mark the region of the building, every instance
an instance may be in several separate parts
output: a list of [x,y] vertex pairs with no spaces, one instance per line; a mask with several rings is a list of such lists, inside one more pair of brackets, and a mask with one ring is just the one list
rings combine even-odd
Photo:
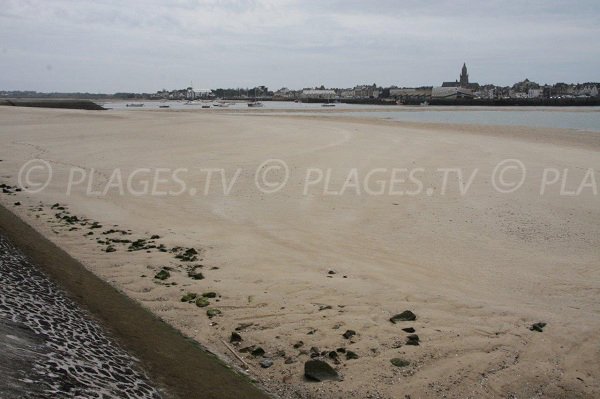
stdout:
[[434,99],[450,100],[461,99],[470,99],[474,98],[473,92],[469,89],[461,87],[433,87],[431,93],[431,98]]
[[206,89],[193,89],[192,87],[188,87],[187,89],[186,98],[191,101],[196,99],[203,98],[207,98],[211,96],[212,92],[212,90]]
[[460,80],[460,87],[468,87],[469,83],[468,73],[467,70],[466,63],[463,63],[463,66],[461,71]]
[[301,98],[306,99],[335,99],[336,97],[336,93],[334,90],[320,89],[304,89],[301,94]]
[[539,98],[543,96],[543,92],[544,92],[543,88],[533,89],[535,88],[530,88],[528,91],[528,98]]
[[432,87],[422,87],[420,88],[394,88],[389,90],[389,96],[398,100],[417,100],[424,101],[430,99],[432,94]]
[[449,88],[454,87],[454,88],[459,87],[469,89],[475,91],[479,89],[479,83],[470,83],[469,80],[468,69],[467,71],[466,63],[463,63],[459,79],[453,82],[451,81],[443,82],[441,87]]

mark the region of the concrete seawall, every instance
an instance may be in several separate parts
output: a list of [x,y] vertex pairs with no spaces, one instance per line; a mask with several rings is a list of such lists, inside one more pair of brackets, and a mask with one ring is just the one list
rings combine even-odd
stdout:
[[70,99],[0,99],[0,106],[36,107],[47,108],[79,109],[86,110],[102,110],[106,109],[90,100]]
[[17,247],[54,282],[67,293],[72,300],[91,314],[115,337],[118,343],[140,360],[152,382],[176,398],[260,399],[269,397],[251,382],[247,377],[237,373],[217,358],[204,350],[195,342],[187,338],[89,271],[82,265],[4,207],[0,206],[0,233],[6,237]]

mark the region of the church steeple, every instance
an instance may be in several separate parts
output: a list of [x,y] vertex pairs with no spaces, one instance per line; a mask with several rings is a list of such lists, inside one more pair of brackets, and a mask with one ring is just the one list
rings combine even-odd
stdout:
[[460,83],[461,87],[466,87],[469,83],[467,70],[466,63],[463,63],[463,66],[461,72],[460,79]]

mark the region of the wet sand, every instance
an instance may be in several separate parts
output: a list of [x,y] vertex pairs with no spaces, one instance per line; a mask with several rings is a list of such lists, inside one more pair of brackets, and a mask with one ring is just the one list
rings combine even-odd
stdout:
[[[3,182],[14,186],[20,166],[31,158],[43,158],[52,164],[56,179],[40,194],[0,195],[0,200],[94,273],[185,334],[238,367],[245,367],[225,344],[236,327],[243,340],[234,350],[249,366],[251,375],[280,397],[488,397],[596,397],[600,392],[600,351],[597,340],[600,330],[599,201],[588,189],[580,196],[560,195],[560,182],[541,197],[539,180],[545,167],[570,170],[569,190],[576,189],[586,170],[600,164],[600,134],[567,130],[402,123],[356,119],[216,113],[143,111],[102,112],[0,109],[0,165]],[[147,196],[86,194],[84,184],[65,197],[65,184],[71,166],[97,171],[91,188],[102,191],[116,166],[129,173],[137,168],[190,168],[184,179],[200,188],[208,180],[199,168],[224,168],[230,180],[238,167],[243,169],[230,194],[225,196],[217,179],[208,195]],[[435,189],[432,195],[327,195],[319,183],[303,194],[305,171],[311,168],[332,169],[329,190],[339,191],[354,167],[362,177],[373,168],[424,168],[427,169],[462,167],[469,174],[476,168],[480,170],[465,196],[455,184],[441,196],[439,174],[424,173],[423,187]],[[527,165],[527,180],[520,190],[510,195],[497,194],[490,185],[494,166],[505,159],[520,159]],[[255,189],[254,170],[269,157],[286,161],[291,173],[286,188],[269,196]],[[310,358],[312,346],[343,375],[342,382],[309,383],[303,379],[303,363]],[[185,293],[217,292],[209,306],[219,308],[223,314],[209,319],[204,309],[180,300]],[[146,239],[152,249],[128,252],[128,246],[104,239],[122,239],[119,233],[106,233],[110,229],[131,231],[127,239]],[[65,224],[51,205],[60,203],[70,215],[89,219],[88,224]],[[240,350],[253,345],[262,347],[274,365],[264,370],[259,363],[265,359]],[[173,248],[196,248],[198,260],[188,263],[174,257]],[[392,324],[388,318],[409,308],[417,315],[416,321]],[[338,354],[338,365],[328,354],[338,348],[354,352],[358,359]],[[421,345],[408,345],[407,327],[413,327]],[[152,278],[167,266],[171,276],[163,282]],[[189,277],[191,264],[204,274],[200,281]],[[399,357],[409,361],[409,366],[397,368],[389,360]],[[541,333],[529,329],[536,322],[548,323]],[[91,220],[102,224],[102,229],[90,230]],[[357,335],[347,339],[341,335],[352,329]]]

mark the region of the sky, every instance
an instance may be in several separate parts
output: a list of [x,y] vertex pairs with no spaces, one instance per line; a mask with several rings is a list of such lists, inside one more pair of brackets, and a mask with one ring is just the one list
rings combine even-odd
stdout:
[[324,85],[328,87],[352,87],[358,84],[407,87],[426,85],[441,85],[442,81],[458,79],[462,63],[466,62],[472,82],[509,85],[527,78],[540,83],[600,81],[600,0],[540,1],[384,0],[256,0],[252,1],[204,0],[107,0],[89,1],[55,0],[0,0],[0,90],[34,90],[42,92],[145,92],[188,87],[192,81],[194,88],[245,87],[265,85],[272,89],[284,87],[295,89]]

